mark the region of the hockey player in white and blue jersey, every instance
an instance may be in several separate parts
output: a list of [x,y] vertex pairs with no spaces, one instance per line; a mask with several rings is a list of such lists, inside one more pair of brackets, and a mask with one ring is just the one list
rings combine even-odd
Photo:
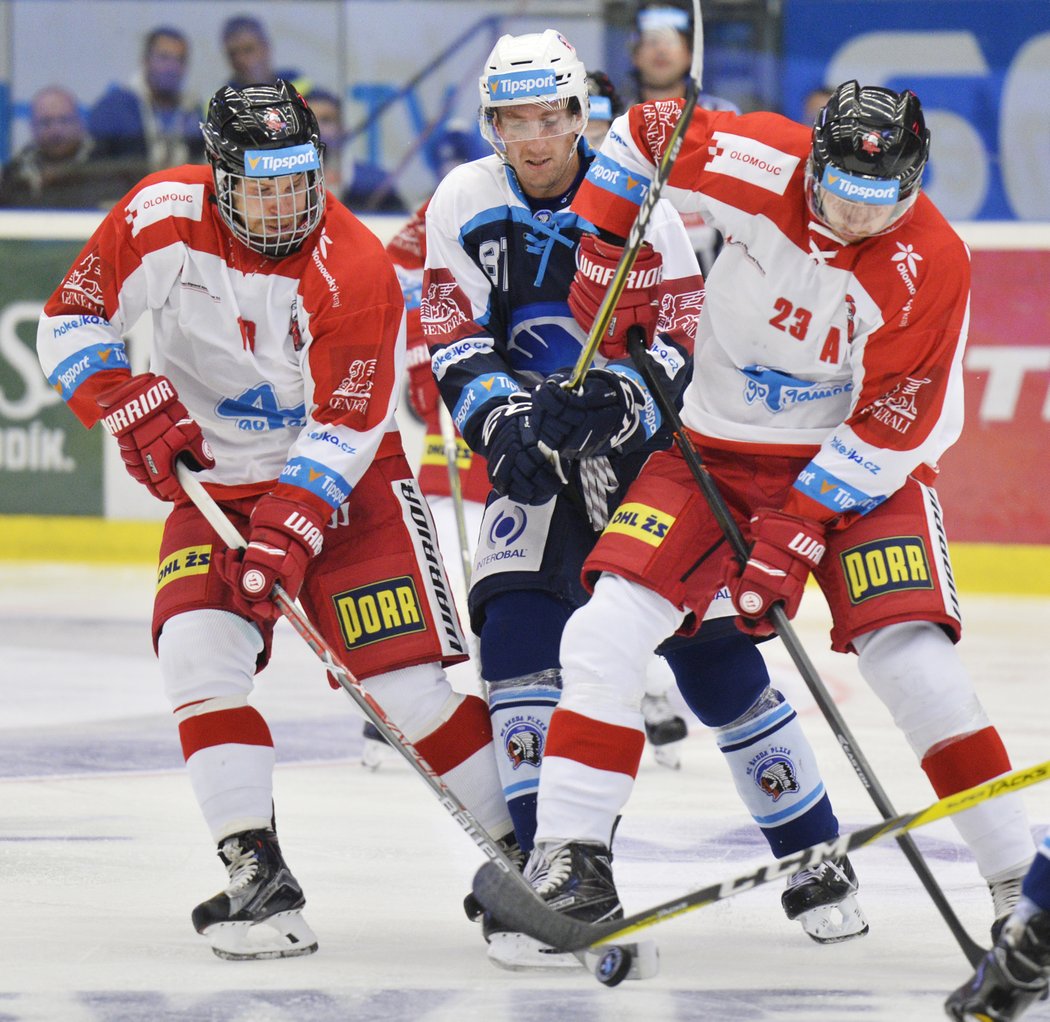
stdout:
[[[427,256],[421,318],[441,396],[468,445],[486,457],[492,489],[477,546],[469,602],[472,626],[480,638],[480,672],[486,684],[504,790],[522,852],[529,852],[535,828],[536,795],[551,716],[560,696],[559,644],[567,618],[588,598],[580,580],[581,564],[648,455],[669,445],[670,433],[623,344],[628,325],[641,324],[650,340],[648,352],[672,396],[681,393],[691,373],[691,354],[704,285],[681,219],[665,204],[658,205],[616,314],[614,335],[604,338],[595,365],[575,392],[563,388],[586,338],[569,309],[569,287],[577,266],[581,236],[594,228],[567,209],[595,156],[582,137],[588,117],[587,73],[572,47],[557,31],[499,39],[480,79],[482,129],[496,154],[454,169],[440,184],[427,209]],[[763,659],[752,642],[735,628],[728,600],[716,598],[699,635],[661,646],[689,706],[715,732],[741,796],[777,856],[838,834],[838,826],[812,753],[790,704],[771,686]],[[866,932],[867,925],[855,901],[855,877],[846,860],[795,875],[784,896],[784,910],[818,941],[843,940]],[[571,955],[538,955],[535,942],[488,919],[489,957],[509,967],[577,962]],[[638,704],[624,708],[638,728],[622,728],[624,781],[633,780],[644,735]],[[587,919],[612,918],[621,906],[600,897],[580,910]],[[656,302],[644,292],[659,280]]]

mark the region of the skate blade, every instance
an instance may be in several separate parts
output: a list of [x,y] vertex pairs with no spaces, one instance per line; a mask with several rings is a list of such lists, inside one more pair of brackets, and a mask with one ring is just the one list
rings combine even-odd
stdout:
[[868,933],[869,926],[854,896],[850,895],[837,904],[819,906],[802,913],[794,920],[801,924],[807,935],[816,942],[825,944],[842,942],[861,937]]
[[394,751],[386,743],[365,738],[361,758],[361,766],[371,772],[376,772],[386,760],[394,755]]
[[235,921],[214,924],[203,931],[203,935],[208,939],[216,956],[225,960],[240,961],[295,957],[311,954],[318,949],[317,938],[298,909],[276,914],[261,922]]
[[[649,941],[619,945],[631,954],[630,968],[625,978],[627,980],[645,980],[654,978],[659,974],[660,968],[658,948],[655,941]],[[595,972],[608,946],[601,945],[583,950],[584,964],[591,972]]]
[[681,750],[684,743],[679,741],[662,745],[651,745],[653,756],[657,764],[667,769],[676,770],[681,769]]
[[511,971],[540,971],[563,972],[568,969],[579,969],[584,965],[572,952],[557,952],[526,934],[517,932],[498,931],[490,935],[488,947],[488,958],[495,966]]

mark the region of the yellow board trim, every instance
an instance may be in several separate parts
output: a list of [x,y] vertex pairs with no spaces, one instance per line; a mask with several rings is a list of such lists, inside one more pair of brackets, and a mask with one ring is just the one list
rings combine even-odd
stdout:
[[15,561],[68,561],[84,563],[146,564],[156,567],[163,525],[162,521],[118,521],[92,517],[54,516],[50,517],[5,515],[0,517],[0,560]]
[[[160,521],[119,521],[82,517],[0,515],[0,561],[66,561],[86,563],[141,564],[156,566],[162,529]],[[1050,545],[952,543],[951,553],[956,582],[962,592],[1050,596]]]

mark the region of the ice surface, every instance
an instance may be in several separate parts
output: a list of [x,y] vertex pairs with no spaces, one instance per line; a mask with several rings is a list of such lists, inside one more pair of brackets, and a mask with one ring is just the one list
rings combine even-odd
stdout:
[[[307,916],[321,943],[317,955],[274,962],[234,963],[217,960],[189,923],[191,907],[222,887],[225,876],[191,794],[149,640],[150,569],[0,564],[0,889],[5,921],[0,931],[0,1022],[250,1022],[589,1020],[773,1020],[832,1022],[940,1019],[944,995],[968,975],[968,966],[899,850],[891,842],[862,850],[853,857],[872,931],[863,940],[822,948],[784,918],[773,885],[692,913],[650,931],[661,947],[662,971],[656,979],[608,990],[582,971],[571,975],[502,972],[487,962],[479,927],[466,921],[460,903],[483,857],[404,762],[391,759],[373,774],[360,767],[360,718],[344,695],[330,690],[318,662],[290,628],[280,627],[273,662],[259,680],[256,703],[268,718],[277,741],[276,803],[283,850],[308,895]],[[728,879],[768,859],[768,851],[741,808],[712,738],[693,720],[680,772],[663,770],[647,754],[617,839],[615,872],[628,912],[697,885]],[[968,597],[962,653],[1018,767],[1050,758],[1050,649],[1043,640],[1050,617],[1050,600]],[[918,809],[935,799],[908,748],[847,657],[826,652],[826,616],[819,596],[808,593],[797,626],[803,641],[898,811]],[[764,647],[776,680],[800,710],[844,830],[876,821],[878,815],[778,642]],[[944,821],[916,833],[917,842],[972,935],[983,941],[991,919],[988,892],[952,826]],[[1037,837],[1050,821],[1050,787],[1024,795]],[[458,688],[473,686],[469,667],[454,676]],[[1050,1018],[1045,1004],[1025,1018]]]

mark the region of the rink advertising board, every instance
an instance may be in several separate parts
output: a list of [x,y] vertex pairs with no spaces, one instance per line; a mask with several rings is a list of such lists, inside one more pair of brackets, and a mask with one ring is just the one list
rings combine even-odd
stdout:
[[[961,439],[943,459],[939,489],[961,587],[1050,593],[1050,505],[1039,482],[1046,478],[1050,427],[1050,309],[1037,283],[1050,277],[1050,226],[1027,224],[963,224],[959,229],[973,251],[973,294],[970,336],[964,363],[967,418]],[[7,271],[0,281],[0,514],[7,516],[0,532],[0,558],[88,556],[106,561],[120,554],[150,558],[156,551],[157,522],[166,509],[127,477],[113,444],[104,444],[99,428],[86,431],[47,385],[35,357],[36,324],[43,301],[71,263],[89,229],[71,240],[2,238],[3,228],[12,222],[0,214],[0,250]],[[130,346],[136,372],[144,368],[148,350],[148,323],[142,321]],[[400,225],[397,218],[377,217],[366,222],[386,241]]]
[[6,270],[0,277],[0,514],[102,515],[103,511],[102,444],[100,430],[84,430],[43,376],[36,355],[36,330],[43,302],[57,285],[79,251],[83,241],[0,239],[0,263]]
[[790,117],[801,117],[804,97],[814,88],[832,86],[853,78],[862,84],[912,90],[920,97],[934,141],[924,188],[951,221],[1050,220],[1050,181],[1044,156],[1050,144],[1050,119],[1047,115],[1047,70],[1050,65],[1050,4],[1043,0],[786,0],[783,10],[782,108]]

